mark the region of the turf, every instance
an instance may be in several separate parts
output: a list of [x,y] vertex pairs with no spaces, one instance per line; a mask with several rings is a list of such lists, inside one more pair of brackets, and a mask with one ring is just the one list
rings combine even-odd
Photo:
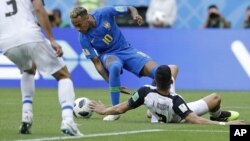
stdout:
[[[76,121],[79,125],[79,129],[86,135],[84,138],[76,139],[68,138],[70,139],[65,139],[66,136],[62,135],[60,131],[61,117],[61,112],[57,96],[57,89],[41,89],[37,88],[34,101],[34,118],[32,130],[32,135],[22,135],[18,134],[18,130],[21,117],[21,95],[19,89],[1,89],[0,96],[0,141],[19,140],[30,140],[34,139],[41,140],[50,140],[57,139],[73,140],[98,141],[102,140],[107,141],[154,141],[152,140],[161,141],[190,141],[188,140],[197,141],[209,141],[214,140],[225,141],[229,141],[229,126],[209,125],[174,124],[150,124],[148,119],[146,117],[146,107],[141,107],[135,110],[130,111],[121,116],[120,120],[113,122],[106,122],[102,121],[103,116],[95,114],[89,119],[76,119]],[[250,92],[238,91],[218,91],[222,98],[222,108],[228,110],[234,110],[240,112],[240,118],[245,120],[249,125],[250,121]],[[103,100],[101,101],[109,106],[109,95],[107,90],[99,89],[76,89],[76,97],[87,97],[94,100]],[[178,91],[184,98],[187,102],[196,100],[212,92],[213,91]],[[121,95],[121,101],[127,100],[130,97],[126,95]],[[132,133],[134,132],[142,132],[140,133]],[[208,118],[208,115],[203,116]]]

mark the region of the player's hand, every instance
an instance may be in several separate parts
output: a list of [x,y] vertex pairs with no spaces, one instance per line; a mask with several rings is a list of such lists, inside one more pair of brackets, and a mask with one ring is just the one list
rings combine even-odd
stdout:
[[57,57],[61,57],[63,55],[63,51],[60,45],[55,41],[51,41],[51,44],[56,53]]
[[129,89],[125,87],[121,86],[120,88],[120,92],[127,95],[132,95]]
[[133,16],[133,19],[140,27],[143,23],[144,22],[142,17],[138,14],[137,14]]
[[225,124],[232,125],[245,125],[246,124],[244,120],[233,120],[235,121],[230,121]]
[[96,102],[97,101],[91,101],[90,105],[89,103],[89,108],[93,111],[99,114],[103,115],[105,113],[103,113],[105,110],[106,109],[104,104],[100,101]]

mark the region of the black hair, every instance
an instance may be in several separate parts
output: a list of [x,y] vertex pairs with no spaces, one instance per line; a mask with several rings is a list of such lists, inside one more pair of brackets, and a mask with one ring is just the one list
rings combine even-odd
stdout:
[[158,67],[155,74],[155,78],[156,84],[159,89],[164,89],[169,88],[171,83],[172,83],[172,81],[171,76],[172,78],[170,67],[166,65],[162,65]]
[[60,18],[61,16],[61,10],[59,9],[53,9],[53,14],[57,13]]
[[210,5],[208,8],[208,10],[212,9],[213,8],[218,9],[218,7],[217,6],[213,4],[214,5]]

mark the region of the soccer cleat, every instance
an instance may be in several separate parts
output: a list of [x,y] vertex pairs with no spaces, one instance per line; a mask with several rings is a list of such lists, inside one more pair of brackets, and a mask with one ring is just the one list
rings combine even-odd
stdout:
[[214,117],[210,117],[210,120],[217,121],[226,121],[224,122],[232,121],[238,119],[239,115],[239,113],[235,111],[221,111],[221,112],[220,116],[216,118]]
[[32,123],[22,122],[20,127],[19,132],[21,134],[31,134],[31,129]]
[[76,136],[83,136],[83,135],[78,129],[76,123],[75,124],[73,120],[63,120],[61,125],[61,129],[62,133],[67,134],[65,135]]
[[108,115],[104,117],[103,120],[106,121],[114,121],[119,119],[120,117],[120,115]]

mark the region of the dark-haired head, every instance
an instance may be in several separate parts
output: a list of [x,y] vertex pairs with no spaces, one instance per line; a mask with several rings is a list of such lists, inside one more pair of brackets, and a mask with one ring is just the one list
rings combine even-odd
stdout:
[[57,14],[61,19],[61,10],[59,9],[53,9],[53,13],[54,15]]
[[217,6],[213,4],[214,5],[210,5],[208,8],[208,10],[212,9],[215,8],[213,9],[218,9],[218,7]]
[[158,89],[163,89],[161,90],[169,89],[171,84],[172,84],[172,80],[171,77],[172,79],[171,71],[169,67],[170,66],[164,65],[162,65],[158,67],[156,71],[155,78],[155,82]]

